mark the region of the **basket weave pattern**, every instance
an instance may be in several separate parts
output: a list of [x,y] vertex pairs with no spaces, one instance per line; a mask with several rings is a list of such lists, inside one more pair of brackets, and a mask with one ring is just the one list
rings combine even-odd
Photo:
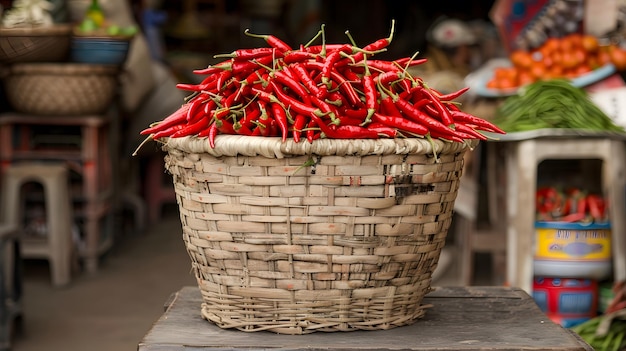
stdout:
[[65,60],[69,57],[71,25],[58,24],[50,27],[16,28],[0,28],[0,62],[6,64],[15,63],[38,62],[60,62]]
[[7,97],[14,109],[19,112],[41,115],[75,115],[98,114],[103,112],[109,107],[113,100],[118,87],[117,76],[117,70],[113,67],[82,64],[46,64],[17,64],[12,67],[10,73],[5,80],[5,85]]
[[[186,247],[203,297],[202,316],[220,327],[251,331],[267,330],[287,334],[301,334],[324,331],[380,330],[411,324],[424,315],[427,307],[421,304],[424,295],[430,291],[431,275],[437,264],[452,218],[452,211],[462,171],[465,148],[462,144],[437,142],[439,162],[434,159],[429,142],[421,140],[320,140],[313,143],[281,143],[279,138],[261,138],[220,135],[216,140],[216,149],[210,149],[206,141],[194,138],[169,139],[165,144],[167,170],[173,175]],[[316,165],[302,167],[309,159]]]

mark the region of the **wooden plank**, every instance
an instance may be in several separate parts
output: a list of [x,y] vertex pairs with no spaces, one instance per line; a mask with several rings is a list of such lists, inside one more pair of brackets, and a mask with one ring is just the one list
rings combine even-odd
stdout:
[[412,325],[383,331],[362,331],[325,333],[321,332],[304,335],[283,335],[267,332],[246,333],[242,331],[222,329],[202,319],[200,312],[201,299],[198,287],[185,287],[175,293],[165,312],[145,336],[138,346],[138,351],[185,350],[211,350],[215,351],[258,350],[404,350],[499,350],[593,351],[574,334],[549,320],[539,309],[532,298],[521,289],[501,287],[451,287],[439,288],[424,298],[424,303],[434,305],[427,312],[425,317]]

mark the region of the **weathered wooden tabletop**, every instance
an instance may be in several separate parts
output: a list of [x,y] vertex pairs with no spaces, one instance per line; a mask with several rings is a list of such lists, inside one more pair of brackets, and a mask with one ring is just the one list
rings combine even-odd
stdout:
[[222,329],[203,319],[200,314],[201,297],[198,287],[182,287],[166,304],[167,310],[152,327],[138,345],[138,351],[167,350],[247,350],[395,350],[533,350],[570,351],[577,350],[594,351],[573,333],[552,322],[545,316],[527,293],[518,288],[496,287],[452,287],[438,288],[426,296],[423,303],[434,305],[427,310],[426,316],[412,325],[388,330],[341,332],[326,333],[320,332],[304,335],[284,335],[267,332],[246,332],[235,330]]

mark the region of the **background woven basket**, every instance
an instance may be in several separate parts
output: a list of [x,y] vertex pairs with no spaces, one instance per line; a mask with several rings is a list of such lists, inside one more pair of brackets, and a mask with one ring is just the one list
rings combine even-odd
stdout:
[[[281,142],[280,138],[249,137],[219,134],[215,149],[209,148],[207,140],[190,137],[165,140],[166,168],[173,176],[179,207],[184,239],[203,298],[202,316],[220,327],[251,331],[268,330],[283,334],[387,329],[410,324],[423,316],[427,307],[421,304],[424,295],[430,291],[431,276],[437,264],[452,218],[452,212],[462,171],[463,155],[467,148],[465,144],[436,142],[437,163],[430,143],[421,139],[342,140],[322,139],[309,143]],[[315,166],[302,167],[310,159]]]
[[70,41],[72,32],[72,28],[70,24],[56,24],[51,26],[47,26],[20,28],[4,28],[0,27],[0,63],[8,64],[13,63],[48,62],[61,62],[68,59],[70,50]]
[[41,115],[79,115],[98,114],[104,112],[111,104],[117,91],[118,85],[117,77],[118,71],[116,67],[104,65],[65,63],[31,63],[27,64],[15,64],[10,67],[8,75],[4,79],[5,89],[8,101],[17,112]]

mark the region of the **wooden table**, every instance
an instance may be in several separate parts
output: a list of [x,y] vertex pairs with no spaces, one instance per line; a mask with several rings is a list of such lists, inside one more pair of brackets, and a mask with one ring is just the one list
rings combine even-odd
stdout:
[[434,305],[427,312],[425,317],[412,325],[388,330],[325,333],[321,332],[304,335],[283,335],[267,332],[246,333],[242,331],[222,329],[201,318],[200,311],[201,297],[198,287],[182,287],[166,304],[166,311],[156,322],[138,345],[138,351],[161,350],[293,350],[495,350],[556,350],[594,350],[575,334],[550,321],[540,310],[529,295],[519,288],[494,287],[454,287],[438,288],[424,298],[424,303]]

